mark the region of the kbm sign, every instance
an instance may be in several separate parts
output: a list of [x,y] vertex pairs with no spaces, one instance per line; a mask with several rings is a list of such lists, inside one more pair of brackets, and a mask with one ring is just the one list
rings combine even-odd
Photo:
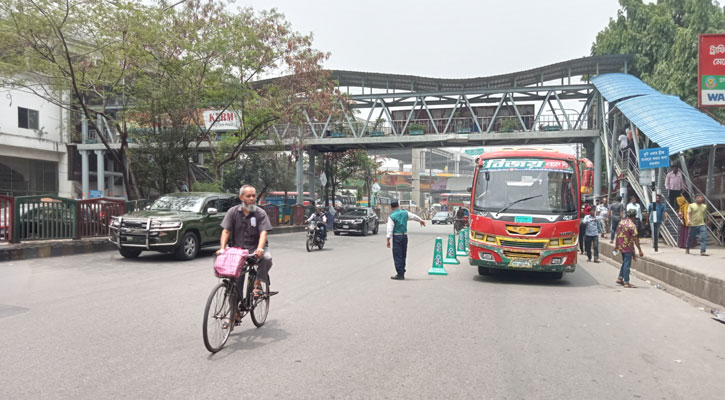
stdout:
[[661,148],[657,148],[645,149],[639,150],[639,165],[641,170],[646,169],[661,168],[670,166],[669,159],[669,147],[663,147]]
[[207,110],[203,112],[203,116],[206,129],[211,129],[211,131],[227,131],[240,129],[241,123],[241,113],[236,111]]
[[703,107],[712,107],[725,106],[725,34],[700,34],[698,40],[698,106]]

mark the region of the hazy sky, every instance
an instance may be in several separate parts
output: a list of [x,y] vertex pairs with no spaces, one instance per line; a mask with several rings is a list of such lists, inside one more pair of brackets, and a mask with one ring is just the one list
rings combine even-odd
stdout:
[[313,33],[315,48],[332,53],[326,68],[406,74],[446,78],[459,78],[485,76],[518,71],[589,55],[596,34],[616,15],[619,5],[617,0],[485,0],[471,1],[451,0],[443,1],[421,0],[368,0],[360,1],[338,0],[238,0],[235,4],[261,9],[274,7],[283,12],[297,31]]

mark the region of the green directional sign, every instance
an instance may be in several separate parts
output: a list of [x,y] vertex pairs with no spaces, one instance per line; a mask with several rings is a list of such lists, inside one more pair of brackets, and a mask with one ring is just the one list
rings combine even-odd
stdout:
[[484,148],[474,148],[470,149],[466,149],[464,150],[465,154],[472,156],[478,156],[484,153]]

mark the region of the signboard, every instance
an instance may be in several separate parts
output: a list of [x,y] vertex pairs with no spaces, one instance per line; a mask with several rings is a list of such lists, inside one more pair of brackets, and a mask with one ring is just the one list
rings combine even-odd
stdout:
[[375,183],[372,185],[372,189],[373,193],[377,193],[381,190],[381,186],[377,183]]
[[89,198],[101,198],[103,195],[102,191],[98,190],[90,190],[89,193]]
[[725,106],[725,34],[700,34],[698,40],[698,107],[714,107]]
[[639,181],[640,185],[645,186],[647,186],[651,185],[654,179],[654,171],[653,169],[649,169],[647,170],[640,170],[639,177]]
[[230,131],[239,129],[241,125],[241,113],[239,112],[227,110],[226,111],[216,110],[207,110],[203,112],[203,116],[206,129],[210,129],[212,131]]
[[669,167],[670,163],[669,154],[669,147],[663,147],[661,148],[657,148],[643,149],[639,150],[639,162],[640,170],[658,168]]
[[479,156],[484,153],[484,148],[480,147],[482,148],[464,149],[465,154],[472,156]]
[[573,172],[573,167],[567,162],[563,160],[547,159],[536,159],[512,158],[510,159],[493,159],[485,160],[482,168],[489,170],[533,170],[554,171]]
[[325,187],[327,183],[327,180],[325,172],[322,172],[320,176],[320,180],[322,187]]

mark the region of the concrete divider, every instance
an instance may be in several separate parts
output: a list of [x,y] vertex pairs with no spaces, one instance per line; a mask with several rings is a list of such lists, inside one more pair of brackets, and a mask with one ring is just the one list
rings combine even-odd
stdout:
[[[114,251],[118,248],[105,237],[96,237],[77,240],[30,241],[14,244],[0,245],[0,262],[20,260],[36,258],[51,257],[72,255],[106,251]],[[277,226],[270,233],[271,235],[288,233],[301,232],[305,230],[306,226]]]
[[[656,279],[666,284],[700,298],[725,307],[725,280],[693,269],[661,260],[655,260],[645,254],[651,250],[644,247],[645,257],[638,257],[632,264],[632,268],[639,272]],[[599,253],[605,257],[612,265],[619,266],[621,262],[621,257],[613,258],[612,253],[614,245],[605,240],[600,240]],[[693,262],[699,261],[700,256],[691,256]]]

